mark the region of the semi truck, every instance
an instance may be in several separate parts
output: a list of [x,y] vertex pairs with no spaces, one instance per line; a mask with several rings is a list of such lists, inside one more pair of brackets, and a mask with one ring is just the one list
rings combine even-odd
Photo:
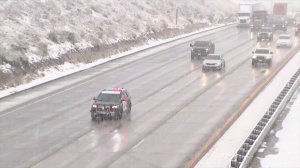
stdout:
[[276,16],[280,16],[285,18],[287,15],[287,8],[288,4],[286,3],[274,3],[273,10],[273,15]]
[[238,25],[236,26],[241,27],[249,27],[251,23],[252,11],[252,4],[241,4],[239,5],[238,20]]
[[273,28],[274,30],[278,30],[286,32],[287,30],[287,25],[288,21],[287,14],[287,3],[274,3],[273,8],[273,17],[272,22]]
[[255,4],[254,6],[253,4],[252,15],[252,20],[251,27],[251,31],[256,31],[261,29],[264,25],[268,24],[268,12],[265,7],[261,4]]

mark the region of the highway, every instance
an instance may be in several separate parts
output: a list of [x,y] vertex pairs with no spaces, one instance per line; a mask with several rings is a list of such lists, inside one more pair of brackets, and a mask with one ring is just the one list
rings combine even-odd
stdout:
[[[267,42],[256,43],[256,39],[245,29],[238,29],[234,26],[228,26],[199,34],[134,54],[75,74],[34,88],[24,92],[0,99],[0,106],[17,103],[11,108],[0,111],[0,167],[6,168],[19,167],[32,167],[36,168],[51,167],[61,168],[66,167],[78,168],[87,167],[169,168],[184,167],[200,149],[205,153],[207,149],[201,148],[211,146],[216,139],[212,138],[218,132],[222,132],[226,129],[224,125],[229,117],[234,115],[251,93],[271,74],[273,70],[283,62],[292,51],[299,48],[299,38],[295,38],[295,46],[291,49],[276,49],[274,42],[270,44],[274,51],[273,63],[272,67],[260,66],[252,69],[251,62],[251,51],[257,46]],[[131,120],[124,118],[120,121],[107,121],[96,123],[91,121],[89,110],[92,103],[92,98],[98,94],[102,88],[116,86],[127,88],[131,94],[133,103]],[[222,53],[226,61],[226,70],[222,72],[209,72],[203,73],[201,69],[201,61],[190,59],[190,41],[197,40],[212,40],[216,45],[216,53]],[[51,87],[61,85],[65,86],[60,89],[41,96],[40,93],[47,92]],[[28,98],[27,102],[20,104],[15,102],[21,97],[24,99]],[[31,100],[31,94],[38,94],[39,96]],[[82,79],[75,83],[69,83],[75,79]]]

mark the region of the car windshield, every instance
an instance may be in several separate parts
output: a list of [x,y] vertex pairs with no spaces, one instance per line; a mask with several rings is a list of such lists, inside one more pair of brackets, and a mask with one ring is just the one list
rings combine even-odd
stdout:
[[271,29],[267,28],[263,28],[262,30],[261,28],[261,32],[272,32]]
[[121,98],[121,95],[119,94],[103,93],[100,93],[97,99],[100,101],[107,102],[119,102]]
[[284,21],[275,21],[274,24],[284,24]]
[[291,38],[288,36],[279,36],[279,39],[287,39],[287,40]]
[[256,48],[255,53],[262,54],[268,54],[269,52],[269,50],[267,49],[257,49]]
[[209,57],[208,55],[206,59],[211,60],[220,60],[220,58],[221,60],[220,55],[209,55]]
[[250,16],[250,13],[238,13],[238,16]]
[[209,42],[207,41],[197,41],[193,44],[196,46],[209,46]]

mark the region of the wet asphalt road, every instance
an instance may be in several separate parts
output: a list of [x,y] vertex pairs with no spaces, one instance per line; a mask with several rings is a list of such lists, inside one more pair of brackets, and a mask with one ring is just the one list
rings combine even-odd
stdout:
[[[239,30],[233,26],[198,35],[192,38],[204,40],[211,40],[216,43],[216,53],[222,53],[226,61],[226,70],[222,72],[211,72],[203,73],[201,69],[201,63],[198,59],[191,61],[189,41],[174,42],[101,65],[13,96],[0,100],[0,106],[14,103],[19,99],[25,99],[30,94],[39,94],[54,86],[67,85],[64,88],[10,109],[0,111],[0,167],[6,168],[17,167],[70,167],[74,168],[91,167],[137,167],[150,168],[161,167],[166,168],[183,167],[200,147],[205,144],[211,135],[221,127],[229,116],[233,113],[255,88],[262,81],[266,78],[279,63],[283,61],[291,49],[276,49],[273,43],[268,44],[264,42],[257,44],[255,39],[251,39],[252,35],[246,30]],[[118,86],[127,88],[131,94],[133,103],[131,120],[124,118],[120,121],[107,121],[96,123],[91,121],[89,110],[92,103],[92,99],[102,88]],[[273,65],[269,68],[263,65],[252,69],[251,62],[251,52],[256,46],[261,44],[271,46],[274,50]],[[68,82],[77,78],[83,80],[74,84]],[[299,38],[294,41],[299,44]]]

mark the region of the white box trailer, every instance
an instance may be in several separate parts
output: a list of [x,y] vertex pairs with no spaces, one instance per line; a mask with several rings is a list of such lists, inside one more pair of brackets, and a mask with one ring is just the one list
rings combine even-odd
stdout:
[[241,4],[239,5],[238,20],[238,25],[236,26],[241,27],[249,27],[251,23],[252,11],[252,4]]

